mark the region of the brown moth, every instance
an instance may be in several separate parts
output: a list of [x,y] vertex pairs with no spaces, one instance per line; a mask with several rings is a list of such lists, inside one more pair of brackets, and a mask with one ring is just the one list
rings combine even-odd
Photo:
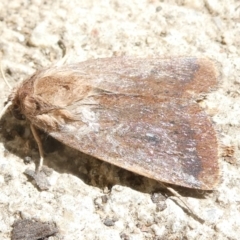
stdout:
[[41,158],[40,168],[43,160],[43,150],[35,128],[41,129],[68,146],[120,167],[159,181],[192,188],[208,190],[214,189],[219,181],[218,144],[215,130],[211,121],[207,115],[194,99],[201,93],[210,91],[217,83],[217,74],[214,65],[210,60],[191,57],[162,59],[158,58],[139,59],[125,57],[121,58],[109,58],[93,60],[59,67],[55,66],[38,71],[28,79],[22,82],[10,95],[5,109],[10,107],[17,118],[25,117],[30,121],[32,132],[38,144]]

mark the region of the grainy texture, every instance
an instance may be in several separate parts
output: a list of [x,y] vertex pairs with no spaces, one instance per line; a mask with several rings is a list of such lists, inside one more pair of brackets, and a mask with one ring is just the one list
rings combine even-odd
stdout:
[[30,179],[35,181],[37,187],[41,190],[49,190],[50,186],[49,182],[47,181],[47,177],[42,170],[39,172],[34,171],[36,170],[26,169],[24,173],[30,178]]
[[[55,169],[49,180],[51,187],[48,191],[39,192],[23,173],[26,168],[34,169],[34,164],[25,165],[24,158],[39,160],[38,149],[28,126],[9,115],[1,121],[0,174],[0,200],[1,204],[0,239],[10,239],[13,223],[19,213],[26,218],[30,218],[34,215],[44,222],[55,221],[65,239],[119,239],[123,238],[136,239],[174,239],[178,238],[193,239],[239,239],[239,203],[240,199],[239,178],[240,174],[239,161],[240,156],[239,145],[240,105],[239,85],[240,68],[239,17],[239,3],[233,0],[219,1],[206,0],[164,1],[101,1],[97,0],[81,1],[42,1],[36,0],[30,1],[20,0],[2,1],[0,3],[0,46],[4,71],[13,87],[39,69],[49,66],[62,58],[64,50],[58,43],[60,39],[65,44],[69,58],[68,63],[84,61],[88,59],[126,55],[134,57],[155,57],[186,56],[207,57],[218,60],[221,73],[219,88],[208,95],[201,104],[213,120],[218,133],[220,148],[233,149],[231,156],[220,158],[222,181],[216,191],[203,194],[196,191],[177,188],[192,209],[206,221],[203,225],[190,216],[169,197],[166,201],[167,208],[161,212],[151,198],[151,194],[160,191],[158,182],[139,176],[79,153],[65,146],[46,135],[41,134],[46,154],[45,164]],[[10,92],[3,80],[0,82],[2,106]],[[104,223],[105,219],[116,219],[113,226],[108,227]]]
[[48,239],[48,237],[55,235],[58,231],[54,223],[43,223],[41,222],[28,219],[23,219],[25,220],[17,220],[13,225],[12,237],[10,238],[13,240],[31,240]]

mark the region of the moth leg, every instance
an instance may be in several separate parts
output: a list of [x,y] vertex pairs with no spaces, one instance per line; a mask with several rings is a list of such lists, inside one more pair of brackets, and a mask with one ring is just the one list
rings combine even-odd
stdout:
[[44,157],[44,153],[41,140],[40,139],[36,129],[34,126],[35,125],[30,124],[30,127],[35,140],[37,143],[39,151],[40,157],[39,163],[37,167],[36,168],[36,172],[39,172],[41,170],[43,163]]

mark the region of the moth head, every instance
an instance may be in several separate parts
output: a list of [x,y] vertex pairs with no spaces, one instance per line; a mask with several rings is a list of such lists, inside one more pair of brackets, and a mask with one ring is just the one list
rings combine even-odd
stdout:
[[23,113],[22,112],[21,106],[21,102],[19,98],[17,91],[13,91],[8,98],[9,99],[5,102],[4,107],[0,114],[0,119],[9,108],[11,110],[14,117],[19,120],[24,120],[26,119]]
[[29,116],[30,116],[37,110],[38,106],[37,101],[32,97],[31,93],[28,88],[24,85],[23,85],[19,87],[18,87],[16,91],[11,95],[10,95],[9,99],[12,103],[11,109],[12,113],[16,119],[20,120],[24,120]]
[[24,114],[22,113],[21,109],[21,105],[19,101],[20,100],[16,101],[15,101],[12,106],[11,110],[14,117],[19,120],[25,120],[26,118]]
[[11,110],[12,113],[16,119],[20,120],[24,120],[28,117],[30,113],[34,112],[38,107],[37,101],[34,100],[32,96],[33,89],[33,85],[34,81],[38,75],[37,73],[32,76],[32,77],[27,79],[21,83],[13,89],[12,88],[8,83],[6,79],[2,70],[1,68],[2,75],[5,81],[8,85],[9,87],[12,91],[4,105],[4,107],[0,113],[0,119],[7,110]]

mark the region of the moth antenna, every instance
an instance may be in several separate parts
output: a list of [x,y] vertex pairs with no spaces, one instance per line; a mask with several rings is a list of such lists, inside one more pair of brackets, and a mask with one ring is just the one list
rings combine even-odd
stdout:
[[3,69],[2,64],[0,64],[0,68],[2,76],[5,82],[9,88],[11,91],[12,89],[12,87],[9,83],[5,76]]
[[40,172],[43,164],[44,158],[44,153],[41,140],[37,131],[35,127],[33,127],[35,126],[31,124],[30,126],[32,134],[33,134],[34,138],[37,143],[39,151],[40,157],[39,163],[37,167],[36,168],[36,173]]
[[0,115],[0,120],[4,114],[7,110],[12,104],[12,101],[9,101],[4,107],[1,112]]
[[[9,88],[11,90],[12,90],[12,86],[11,86],[6,78],[3,70],[2,63],[0,63],[0,70],[3,78],[6,84]],[[9,101],[4,107],[0,113],[0,120],[4,114],[7,110],[12,104],[12,101]]]

